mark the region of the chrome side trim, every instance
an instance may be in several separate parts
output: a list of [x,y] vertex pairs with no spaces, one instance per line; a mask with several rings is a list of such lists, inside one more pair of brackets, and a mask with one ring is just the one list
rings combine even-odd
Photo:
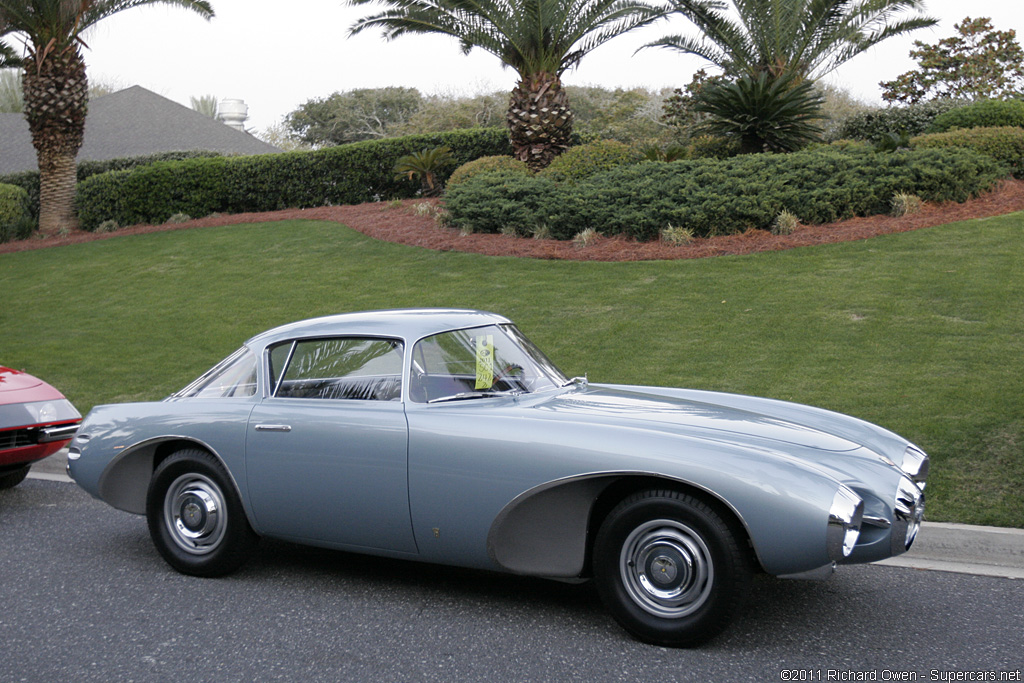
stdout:
[[894,521],[891,533],[891,549],[894,556],[905,552],[910,549],[919,531],[923,518],[925,506],[924,494],[917,484],[908,476],[903,476],[899,482],[894,498]]
[[860,529],[863,518],[864,501],[845,485],[840,485],[834,497],[829,514],[826,542],[828,555],[832,561],[839,561],[849,556],[853,551],[860,534]]
[[863,518],[863,524],[881,528],[890,528],[892,525],[891,521],[885,518],[865,515]]
[[905,472],[918,487],[922,492],[925,488],[925,484],[929,471],[930,458],[922,450],[912,445],[908,445],[905,450],[903,460],[900,469]]

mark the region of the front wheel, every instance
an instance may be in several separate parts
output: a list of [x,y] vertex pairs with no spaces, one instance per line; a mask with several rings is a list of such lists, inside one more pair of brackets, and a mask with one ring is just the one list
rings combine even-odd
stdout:
[[159,553],[173,568],[183,573],[198,576],[220,576],[234,571],[248,558],[259,539],[250,526],[235,489],[220,463],[207,452],[197,449],[184,449],[172,454],[156,468],[147,493],[147,521],[151,537]]
[[613,509],[598,531],[593,554],[594,577],[599,594],[613,616],[625,629],[643,641],[659,645],[680,647],[700,644],[721,633],[742,605],[752,573],[751,566],[734,533],[713,509],[693,497],[674,491],[645,491],[630,496]]

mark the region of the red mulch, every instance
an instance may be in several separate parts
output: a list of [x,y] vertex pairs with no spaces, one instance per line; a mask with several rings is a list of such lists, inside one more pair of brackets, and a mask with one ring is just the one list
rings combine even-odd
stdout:
[[743,254],[870,238],[878,235],[919,229],[962,220],[999,215],[1024,210],[1024,180],[1005,180],[994,191],[964,203],[926,204],[920,213],[903,217],[877,216],[858,218],[825,225],[801,226],[792,235],[776,236],[762,230],[752,230],[742,234],[698,239],[685,246],[674,246],[661,242],[637,242],[623,238],[601,238],[595,244],[581,248],[571,242],[508,237],[501,235],[462,235],[456,230],[437,227],[432,218],[415,215],[412,206],[420,201],[409,199],[396,208],[383,203],[213,216],[177,224],[129,227],[107,234],[76,232],[66,236],[40,237],[0,245],[0,254],[161,231],[246,223],[300,219],[336,221],[376,239],[442,251],[459,251],[490,255],[551,259],[617,261],[682,259]]

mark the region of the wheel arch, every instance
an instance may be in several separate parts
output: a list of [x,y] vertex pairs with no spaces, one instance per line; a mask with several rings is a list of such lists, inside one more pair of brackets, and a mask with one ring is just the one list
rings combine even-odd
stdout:
[[724,500],[714,493],[687,481],[645,472],[596,472],[547,482],[522,493],[502,509],[491,525],[487,541],[489,556],[501,569],[515,573],[568,579],[588,576],[594,539],[603,521],[619,502],[635,492],[652,489],[666,489],[688,494],[708,505],[726,522],[741,547],[750,547],[752,556],[757,563],[749,532],[739,513]]
[[179,436],[164,436],[143,441],[124,450],[107,465],[99,479],[98,490],[99,497],[114,507],[135,514],[146,515],[146,498],[153,473],[162,461],[175,452],[188,448],[200,449],[214,457],[227,474],[237,493],[241,494],[238,484],[221,456],[209,445],[194,438]]

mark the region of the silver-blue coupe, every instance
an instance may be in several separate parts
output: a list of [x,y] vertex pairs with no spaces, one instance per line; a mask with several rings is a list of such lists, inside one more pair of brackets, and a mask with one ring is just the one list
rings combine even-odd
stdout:
[[482,311],[425,309],[343,314],[288,324],[257,335],[193,383],[163,401],[99,406],[90,411],[69,447],[69,474],[84,490],[121,510],[146,516],[155,548],[177,571],[200,576],[223,575],[241,566],[261,536],[354,552],[567,580],[591,579],[618,623],[643,641],[672,646],[695,645],[719,633],[739,610],[753,573],[810,576],[830,573],[836,563],[870,562],[905,552],[915,539],[923,515],[928,456],[908,441],[880,427],[833,412],[775,400],[695,390],[600,384],[566,376],[505,317]]

